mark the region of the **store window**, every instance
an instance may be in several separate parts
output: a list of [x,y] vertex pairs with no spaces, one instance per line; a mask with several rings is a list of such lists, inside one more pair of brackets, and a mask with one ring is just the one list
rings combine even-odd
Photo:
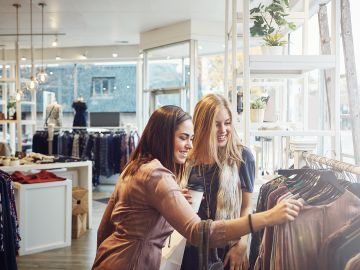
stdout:
[[92,88],[91,97],[94,98],[112,98],[114,90],[116,90],[115,81],[115,77],[93,77],[92,80]]

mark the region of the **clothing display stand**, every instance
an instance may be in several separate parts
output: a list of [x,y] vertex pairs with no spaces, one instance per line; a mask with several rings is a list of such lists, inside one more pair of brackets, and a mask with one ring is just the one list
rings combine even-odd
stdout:
[[330,169],[339,172],[343,173],[352,182],[360,182],[360,166],[357,166],[337,160],[318,155],[311,153],[315,150],[316,146],[316,142],[306,141],[301,142],[299,141],[291,141],[290,144],[290,150],[294,158],[294,168],[296,169],[301,168],[306,165],[317,168]]
[[29,184],[21,184],[17,182],[12,182],[15,192],[15,200],[19,217],[19,228],[21,239],[20,244],[19,255],[25,255],[62,247],[71,246],[71,223],[72,201],[72,181],[68,179],[63,181]]
[[35,170],[47,170],[62,169],[54,172],[57,176],[66,178],[72,180],[72,185],[86,188],[88,191],[88,207],[87,228],[90,229],[92,228],[92,186],[92,161],[80,161],[78,162],[63,162],[43,164],[32,164],[16,166],[2,166],[0,170],[10,173],[15,172],[13,171],[27,172]]

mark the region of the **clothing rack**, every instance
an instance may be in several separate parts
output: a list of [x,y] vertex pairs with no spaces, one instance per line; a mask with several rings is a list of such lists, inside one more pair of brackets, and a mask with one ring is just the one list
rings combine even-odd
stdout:
[[316,150],[316,142],[308,140],[304,141],[298,140],[300,141],[290,141],[290,150],[292,155],[294,159],[294,168],[299,169],[307,165],[311,165],[316,168],[327,168],[342,174],[349,180],[352,182],[360,182],[360,167],[352,164],[329,158],[311,153]]
[[332,170],[338,173],[343,175],[343,177],[351,182],[359,182],[360,184],[360,167],[355,165],[332,159],[307,152],[302,152],[302,156],[307,164],[312,165],[317,168],[327,168]]
[[358,175],[360,175],[360,167],[351,164],[336,160],[325,157],[310,153],[306,152],[303,152],[303,156],[305,159],[305,161],[311,161],[319,164],[320,165],[324,165],[333,169],[337,171],[344,171]]

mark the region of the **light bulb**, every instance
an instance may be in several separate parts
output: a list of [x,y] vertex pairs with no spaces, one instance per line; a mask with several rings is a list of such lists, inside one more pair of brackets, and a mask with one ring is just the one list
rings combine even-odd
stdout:
[[42,68],[38,74],[37,77],[38,82],[40,83],[44,83],[47,79],[48,76],[44,69]]
[[41,73],[39,76],[41,82],[44,82],[46,78],[44,73]]
[[37,80],[33,77],[31,77],[31,78],[26,84],[26,86],[28,90],[32,90],[37,88],[38,84]]
[[58,45],[57,39],[56,39],[52,42],[52,46],[55,47]]
[[16,100],[19,101],[21,100],[22,92],[20,91],[19,90],[16,94]]

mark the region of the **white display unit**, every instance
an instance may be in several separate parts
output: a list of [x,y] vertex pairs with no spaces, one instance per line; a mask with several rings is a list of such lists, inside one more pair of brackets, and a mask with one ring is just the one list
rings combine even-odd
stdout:
[[[31,138],[35,132],[36,126],[36,90],[30,91],[31,95],[31,101],[26,101],[20,100],[16,102],[16,110],[17,120],[0,120],[0,123],[3,127],[3,140],[9,142],[14,155],[15,150],[22,151],[22,126],[31,126],[30,133]],[[15,89],[11,89],[15,87],[15,80],[10,78],[0,79],[2,96],[1,103],[2,107],[2,111],[7,119],[7,100],[10,92],[13,92],[13,95],[15,95]],[[22,111],[22,106],[30,106],[30,112],[31,116],[30,119],[21,119]],[[5,68],[5,65],[2,66]]]
[[[67,162],[61,163],[39,164],[26,165],[14,166],[2,166],[0,170],[10,173],[15,171],[28,172],[35,170],[47,170],[62,169],[67,171],[55,171],[54,173],[61,177],[68,177],[73,180],[72,185],[86,188],[88,191],[88,216],[87,224],[88,230],[92,228],[92,161],[81,161],[79,162]],[[69,174],[71,174],[70,178]]]
[[[285,137],[289,140],[293,136],[307,137],[311,136],[331,138],[331,151],[333,158],[340,159],[340,96],[339,91],[334,91],[340,89],[340,59],[339,55],[340,25],[340,0],[330,0],[332,6],[331,23],[331,36],[332,54],[326,55],[310,55],[308,47],[310,29],[309,28],[310,10],[316,10],[316,1],[298,0],[293,2],[301,12],[292,12],[297,10],[290,10],[289,21],[296,20],[296,24],[302,28],[302,51],[300,55],[253,55],[251,48],[254,43],[254,38],[250,37],[250,9],[258,5],[260,1],[250,1],[226,0],[226,15],[225,66],[231,66],[230,70],[225,69],[225,74],[231,74],[231,78],[225,77],[225,86],[230,85],[226,90],[232,101],[232,110],[236,115],[236,100],[237,90],[241,87],[244,92],[244,111],[239,123],[234,124],[242,136],[244,144],[249,146],[254,136],[266,136],[276,138]],[[300,108],[303,114],[299,127],[294,130],[260,130],[250,122],[250,88],[258,83],[253,79],[264,79],[263,84],[269,78],[273,83],[275,78],[280,80],[301,79],[303,92],[302,104]],[[332,81],[331,94],[333,98],[331,105],[332,110],[331,129],[309,130],[309,72],[330,70],[334,76]],[[243,55],[243,64],[239,65],[237,59],[238,54]],[[288,91],[280,91],[285,89],[278,89],[281,94],[286,95]],[[323,78],[319,76],[320,88]],[[261,1],[265,4],[272,1]]]
[[[23,97],[16,101],[16,113],[17,117],[16,120],[0,120],[0,123],[3,127],[3,140],[9,142],[14,155],[15,150],[22,151],[22,130],[23,126],[30,126],[31,133],[29,133],[30,137],[35,133],[36,127],[36,90],[30,90],[30,100],[22,100]],[[0,60],[2,68],[2,77],[0,77],[1,90],[1,99],[2,111],[7,119],[7,104],[8,98],[10,94],[15,98],[16,97],[17,89],[21,89],[21,82],[26,82],[19,77],[20,69],[20,63],[18,59],[15,61],[10,61],[6,60],[6,52],[4,47],[2,50],[2,60]],[[22,119],[22,114],[23,106],[30,106],[30,119]],[[10,73],[10,77],[7,77],[7,67],[9,67]],[[15,127],[16,129],[16,137],[15,134]]]
[[15,191],[15,202],[17,210],[20,237],[21,237],[20,243],[19,255],[25,255],[68,246],[71,246],[71,229],[72,207],[72,181],[68,179],[63,181],[29,184],[22,184],[15,182],[12,183]]

